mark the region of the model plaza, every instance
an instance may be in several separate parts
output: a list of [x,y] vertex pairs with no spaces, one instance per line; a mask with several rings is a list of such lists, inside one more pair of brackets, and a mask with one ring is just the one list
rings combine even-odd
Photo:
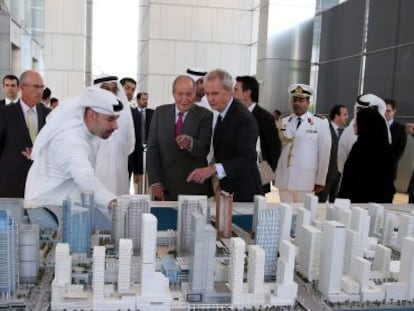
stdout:
[[[332,205],[318,204],[316,196],[308,195],[304,205],[267,203],[265,197],[257,196],[254,203],[233,203],[231,197],[223,196],[218,207],[204,196],[180,196],[178,202],[153,202],[148,195],[120,196],[112,213],[111,228],[103,231],[90,215],[96,207],[89,199],[81,202],[64,201],[55,241],[56,245],[48,255],[51,259],[47,266],[54,271],[47,280],[40,281],[45,291],[51,295],[49,309],[54,310],[219,310],[265,308],[276,310],[290,309],[335,310],[384,306],[391,310],[393,306],[412,308],[414,295],[414,216],[407,205],[380,205],[376,204],[350,205],[349,201],[339,199]],[[19,279],[19,273],[7,279],[9,286],[8,293],[3,292],[3,304],[12,301],[21,305],[30,303],[17,298],[22,284],[33,282],[27,272],[46,264],[46,260],[37,258],[37,263],[19,260],[19,248],[28,249],[29,245],[9,244],[8,254],[13,254],[15,265],[1,266],[16,271],[16,265],[23,265],[26,280]],[[252,229],[245,231],[233,224],[232,236],[223,236],[224,228],[218,232],[211,222],[218,215],[216,225],[224,226],[219,215],[225,215],[224,210],[232,209],[233,218],[252,216]],[[176,230],[157,231],[158,220],[150,211],[154,207],[160,211],[177,209]],[[9,232],[9,239],[20,232],[11,212],[4,210],[1,218]],[[29,217],[36,220],[35,212],[42,209],[29,209]],[[27,225],[23,225],[23,234],[27,229]]]

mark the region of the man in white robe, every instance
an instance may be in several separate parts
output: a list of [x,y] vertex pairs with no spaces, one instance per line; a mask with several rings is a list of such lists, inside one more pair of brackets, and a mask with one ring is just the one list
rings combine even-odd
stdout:
[[[123,109],[120,113],[118,122],[119,129],[108,139],[100,142],[96,158],[96,167],[95,169],[96,175],[107,188],[113,193],[117,195],[122,195],[129,194],[129,185],[128,156],[134,151],[135,145],[135,134],[134,125],[131,112],[131,109]],[[129,107],[129,103],[122,86],[116,76],[111,76],[105,75],[94,80],[94,86],[107,90],[112,93],[120,99],[124,107]]]
[[122,103],[111,93],[95,87],[89,87],[84,89],[78,97],[64,102],[56,108],[47,120],[46,124],[37,137],[31,155],[33,162],[27,178],[25,192],[26,206],[53,205],[62,205],[63,200],[67,199],[80,200],[80,192],[93,192],[95,201],[100,207],[109,207],[116,196],[105,187],[95,174],[95,161],[97,149],[100,141],[108,139],[118,127],[117,120],[123,107]]
[[[376,95],[372,94],[363,94],[357,97],[354,107],[354,117],[351,121],[348,127],[346,127],[341,136],[338,143],[338,171],[342,174],[345,163],[351,150],[353,145],[357,141],[357,136],[354,131],[355,117],[357,113],[360,109],[368,108],[375,109],[384,117],[384,122],[386,122],[385,117],[386,106],[384,101]],[[389,131],[390,144],[391,142],[391,135]]]

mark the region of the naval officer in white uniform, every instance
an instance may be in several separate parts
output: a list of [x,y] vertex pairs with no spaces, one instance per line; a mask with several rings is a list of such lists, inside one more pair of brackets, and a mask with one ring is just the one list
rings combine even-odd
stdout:
[[294,84],[288,87],[293,113],[282,119],[282,124],[280,130],[280,134],[282,145],[282,151],[275,174],[275,185],[279,190],[280,198],[281,202],[303,202],[305,193],[317,192],[322,191],[325,184],[329,163],[331,144],[331,137],[328,121],[317,116],[309,112],[310,98],[313,93],[311,86],[301,84]]

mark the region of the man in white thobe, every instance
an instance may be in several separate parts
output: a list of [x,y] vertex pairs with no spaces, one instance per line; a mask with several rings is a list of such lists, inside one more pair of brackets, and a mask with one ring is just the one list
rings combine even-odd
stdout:
[[[357,141],[357,136],[354,131],[355,117],[358,111],[365,108],[376,109],[384,118],[384,122],[386,122],[385,117],[386,107],[385,103],[382,99],[377,96],[373,94],[364,94],[357,97],[356,102],[354,108],[354,117],[351,121],[349,125],[343,132],[339,140],[338,145],[338,171],[342,174],[345,163],[351,150],[353,145]],[[389,131],[389,137],[391,143],[391,135]]]
[[25,197],[27,206],[36,206],[48,204],[62,205],[63,200],[68,199],[80,200],[81,192],[93,192],[95,201],[100,207],[109,207],[111,203],[117,196],[109,191],[97,177],[94,170],[97,148],[101,139],[108,139],[117,128],[117,120],[123,107],[122,103],[111,93],[95,87],[89,87],[84,89],[78,97],[64,102],[55,109],[48,119],[46,124],[37,137],[31,155],[33,162],[26,181]]
[[[95,171],[97,176],[106,187],[112,192],[117,195],[122,195],[129,194],[129,185],[128,156],[134,151],[135,145],[135,132],[131,109],[123,109],[120,113],[118,121],[119,129],[108,139],[100,142],[96,158],[96,167]],[[106,90],[114,94],[122,103],[125,107],[129,107],[129,103],[122,86],[116,76],[111,76],[105,75],[94,80],[95,86]]]

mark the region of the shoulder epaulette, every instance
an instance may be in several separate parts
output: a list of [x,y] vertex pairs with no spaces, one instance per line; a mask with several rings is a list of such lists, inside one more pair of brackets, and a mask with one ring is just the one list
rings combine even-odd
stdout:
[[321,119],[326,119],[327,117],[325,115],[315,114],[313,115]]

